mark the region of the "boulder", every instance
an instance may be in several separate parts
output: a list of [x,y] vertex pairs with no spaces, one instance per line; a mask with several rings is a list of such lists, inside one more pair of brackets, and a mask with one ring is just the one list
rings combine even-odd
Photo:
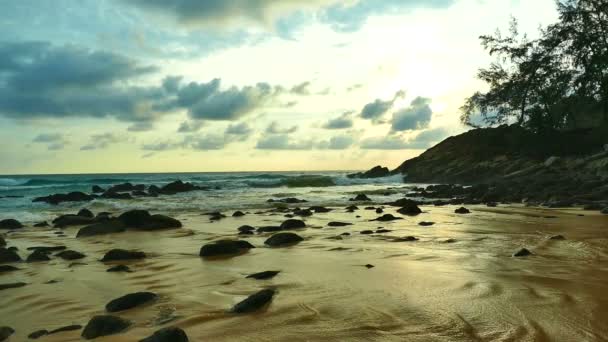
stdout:
[[38,330],[29,334],[28,337],[30,339],[37,339],[43,336],[48,335],[48,330],[44,329],[42,330]]
[[391,221],[404,219],[400,217],[396,217],[391,214],[384,214],[384,215],[379,217],[374,220],[371,221],[375,221],[386,222]]
[[333,227],[340,227],[352,225],[352,223],[340,222],[334,221],[332,221],[328,223],[328,226]]
[[190,342],[185,332],[181,329],[177,327],[166,327],[155,332],[150,336],[139,341],[140,342]]
[[19,262],[23,260],[21,258],[14,249],[7,249],[3,247],[0,247],[0,263],[4,263]]
[[283,229],[279,226],[262,226],[257,229],[258,233],[277,232],[282,230]]
[[160,190],[161,193],[170,194],[180,193],[184,192],[188,192],[198,190],[204,190],[206,189],[195,185],[191,183],[183,182],[180,180],[178,180],[171,183],[164,185]]
[[107,315],[99,315],[93,317],[88,323],[85,327],[83,331],[81,336],[86,339],[94,339],[98,337],[106,336],[116,334],[121,332],[127,329],[131,325],[130,321],[123,319],[119,317]]
[[77,214],[77,216],[92,218],[96,217],[95,216],[91,211],[85,208],[82,208]]
[[121,249],[112,249],[104,255],[104,257],[100,260],[103,262],[115,261],[128,260],[136,260],[146,258],[146,253],[139,251],[132,251]]
[[0,220],[0,229],[10,230],[23,228],[23,225],[18,221],[14,219],[3,219],[5,220]]
[[385,229],[377,229],[375,233],[379,234],[384,233],[388,233],[392,231],[393,230]]
[[348,178],[375,178],[386,177],[390,175],[390,172],[388,168],[378,165],[367,171],[347,175]]
[[130,268],[128,266],[124,265],[115,265],[117,266],[110,267],[110,268],[105,271],[108,272],[125,272],[129,273],[132,272]]
[[283,222],[282,222],[280,226],[281,230],[286,230],[295,229],[306,228],[306,225],[304,221],[295,219],[289,219]]
[[232,308],[231,312],[236,313],[249,313],[254,312],[262,308],[271,302],[276,291],[272,289],[264,289],[250,296],[237,304]]
[[279,247],[283,246],[296,244],[304,240],[298,234],[287,232],[279,233],[275,234],[266,240],[264,243],[265,244],[272,247]]
[[524,248],[520,249],[520,250],[513,254],[513,257],[522,257],[532,255],[532,251],[531,253],[528,249]]
[[355,197],[348,200],[351,201],[371,201],[371,200],[367,195],[363,194],[359,194]]
[[52,221],[55,227],[62,228],[71,226],[86,225],[94,223],[95,219],[93,217],[89,217],[70,214],[62,215],[58,217]]
[[432,222],[422,221],[423,222],[419,222],[418,225],[423,226],[431,226],[435,224],[436,223]]
[[84,227],[79,230],[76,236],[77,238],[94,236],[99,235],[124,232],[126,228],[125,224],[121,221],[117,219],[111,219],[113,220],[104,221],[92,224]]
[[309,209],[301,209],[297,208],[299,209],[295,209],[293,213],[298,216],[304,217],[308,217],[313,215],[313,212]]
[[359,209],[356,205],[349,205],[351,206],[347,206],[345,209],[350,212],[353,212]]
[[391,240],[393,242],[409,242],[418,241],[419,239],[413,236],[405,236],[407,237],[402,237]]
[[287,197],[289,198],[279,199],[280,200],[271,199],[267,200],[268,203],[272,203],[277,202],[281,203],[290,204],[305,203],[309,201],[298,199],[299,198]]
[[120,215],[118,219],[123,222],[125,226],[136,229],[145,230],[154,230],[163,229],[180,228],[182,225],[180,221],[164,215],[151,215],[147,210],[130,210]]
[[35,224],[34,223],[34,227],[48,227],[49,225],[49,223],[45,221],[41,221],[43,222],[39,222]]
[[364,230],[360,232],[360,234],[367,235],[373,234],[375,232],[372,230]]
[[178,220],[164,215],[156,214],[151,216],[144,226],[138,229],[145,230],[154,230],[167,229],[182,228],[182,223]]
[[2,247],[6,246],[6,242],[4,238],[1,236],[0,237],[0,247]]
[[48,252],[41,250],[35,250],[33,253],[28,256],[26,260],[28,263],[31,262],[40,262],[49,261],[51,260],[48,255]]
[[232,217],[239,217],[246,216],[244,215],[246,214],[241,211],[235,211],[232,215]]
[[110,187],[106,192],[115,192],[113,193],[122,192],[141,191],[145,190],[145,185],[142,184],[134,185],[128,182],[126,183],[115,185]]
[[145,210],[130,210],[120,215],[118,218],[121,221],[127,226],[132,227],[141,227],[145,225],[151,216],[149,212]]
[[250,278],[258,280],[261,280],[270,279],[274,277],[281,272],[279,271],[265,271],[263,272],[255,273],[247,276],[246,278]]
[[327,213],[331,211],[332,209],[327,208],[322,206],[312,206],[308,209],[315,212],[316,213]]
[[32,247],[28,247],[27,250],[31,250],[34,251],[39,250],[44,252],[48,254],[48,253],[62,251],[67,249],[67,247],[65,246],[34,246]]
[[158,186],[154,185],[150,185],[152,186],[149,186],[148,191],[149,194],[155,196],[160,194],[161,190]]
[[199,254],[200,257],[230,256],[238,255],[247,251],[250,249],[255,247],[248,242],[243,240],[219,240],[201,247]]
[[102,198],[109,199],[128,200],[133,199],[133,196],[129,193],[122,193],[110,191],[108,190],[101,195]]
[[378,208],[374,211],[378,214],[380,214],[384,212],[385,211],[381,208]]
[[403,215],[412,216],[418,215],[422,213],[422,211],[415,202],[411,201],[413,202],[405,203],[399,210],[398,208],[397,212]]
[[122,296],[111,301],[105,306],[106,311],[111,313],[115,312],[124,311],[144,304],[148,303],[157,299],[159,297],[155,293],[149,292],[137,292]]
[[55,194],[48,196],[34,198],[32,201],[35,202],[43,202],[55,205],[59,204],[63,202],[79,202],[90,201],[94,199],[95,197],[91,195],[80,192],[71,192],[67,194]]
[[389,205],[397,207],[410,207],[417,206],[419,203],[413,200],[406,198],[402,198],[393,202],[388,203]]
[[459,208],[454,211],[457,214],[469,214],[470,212],[471,211],[466,208],[462,207]]
[[251,226],[247,225],[243,225],[238,228],[238,231],[241,233],[247,232],[251,232],[255,231],[255,228]]
[[105,189],[104,189],[97,185],[93,185],[92,188],[92,193],[101,193],[105,192]]
[[2,326],[1,328],[0,326],[0,341],[4,341],[8,339],[9,337],[15,333],[15,330],[11,328],[6,326]]
[[83,326],[75,324],[77,325],[71,325],[62,327],[52,330],[48,332],[48,335],[50,335],[62,332],[78,330],[82,329],[82,327]]
[[17,282],[19,283],[12,283],[0,284],[0,290],[4,290],[9,289],[18,288],[26,286],[28,284],[21,282]]
[[565,240],[566,238],[562,235],[555,235],[548,238],[551,240]]
[[66,250],[54,255],[63,259],[71,261],[72,260],[78,260],[86,257],[86,255],[82,253],[76,251],[70,250]]

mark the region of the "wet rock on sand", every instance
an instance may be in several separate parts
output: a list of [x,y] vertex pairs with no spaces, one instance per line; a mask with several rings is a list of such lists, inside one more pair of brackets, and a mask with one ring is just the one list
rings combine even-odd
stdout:
[[531,253],[528,249],[524,248],[520,249],[520,250],[513,254],[513,257],[522,257],[532,255],[532,251]]
[[58,217],[52,221],[55,227],[62,228],[79,225],[86,225],[94,223],[95,219],[92,217],[69,214],[65,214],[67,215],[62,215]]
[[16,283],[12,283],[0,284],[0,290],[4,290],[18,288],[26,286],[27,284],[22,282],[18,282]]
[[142,259],[146,257],[146,253],[139,251],[133,251],[121,249],[112,249],[104,255],[104,257],[100,260],[103,262],[113,261],[130,260],[135,260]]
[[0,273],[10,272],[20,270],[19,268],[9,265],[0,265]]
[[371,221],[377,221],[384,222],[398,220],[404,219],[400,217],[396,217],[391,214],[386,214],[384,215],[379,217]]
[[183,226],[180,221],[170,217],[162,215],[151,215],[147,210],[133,210],[123,213],[117,218],[124,223],[127,227],[142,230],[153,230],[162,229],[179,228]]
[[280,271],[265,271],[263,272],[255,273],[247,276],[246,278],[251,278],[259,280],[269,279],[275,277],[278,273],[279,275]]
[[551,240],[565,240],[566,238],[562,235],[555,235],[548,238]]
[[418,241],[419,239],[413,236],[405,236],[407,237],[402,237],[391,240],[393,242],[411,242]]
[[29,340],[30,339],[37,339],[44,336],[49,335],[50,335],[62,332],[78,330],[82,329],[82,325],[71,325],[49,331],[45,329],[36,331],[28,335]]
[[8,339],[9,337],[15,333],[15,330],[11,328],[6,326],[2,326],[1,328],[0,326],[0,341],[4,341]]
[[283,230],[296,229],[305,228],[306,226],[305,222],[301,220],[293,219],[289,219],[281,223],[280,228]]
[[298,216],[304,217],[308,217],[313,215],[313,213],[311,210],[307,209],[295,209],[293,213]]
[[35,250],[33,253],[28,256],[26,260],[28,263],[35,262],[40,262],[49,261],[51,260],[46,251],[42,250]]
[[372,230],[364,230],[360,232],[360,234],[367,235],[373,234],[375,232]]
[[352,223],[341,222],[333,221],[328,223],[328,226],[333,227],[340,227],[352,225]]
[[0,247],[0,263],[4,263],[19,262],[23,260],[21,258],[14,249],[9,249],[2,247]]
[[232,308],[231,312],[236,313],[249,313],[254,312],[262,308],[271,302],[276,291],[272,289],[264,289],[250,296],[237,304]]
[[139,341],[140,342],[190,342],[185,332],[181,329],[177,327],[167,327],[157,331],[152,335]]
[[253,234],[253,231],[257,230],[253,227],[248,225],[243,225],[238,228],[239,233],[244,234]]
[[96,216],[91,211],[85,208],[83,208],[77,213],[77,217],[78,216],[93,218]]
[[241,211],[236,211],[231,215],[234,217],[239,217],[246,216],[244,215],[246,214]]
[[111,335],[119,333],[127,329],[131,325],[130,321],[123,319],[119,317],[108,315],[99,315],[93,317],[88,323],[85,327],[83,331],[81,336],[86,339],[93,339],[98,337]]
[[0,220],[0,229],[10,230],[23,228],[23,225],[18,221],[14,219],[3,219],[5,220]]
[[2,247],[6,246],[6,242],[4,238],[1,236],[0,237],[0,247]]
[[467,214],[471,213],[470,210],[464,207],[461,207],[457,209],[454,212],[457,214]]
[[435,224],[436,223],[432,222],[422,221],[423,222],[419,222],[418,225],[423,226],[431,226]]
[[117,219],[111,219],[111,220],[95,223],[84,227],[79,230],[76,236],[77,238],[108,234],[114,233],[118,233],[126,231],[126,227],[124,223]]
[[81,259],[86,257],[86,255],[82,253],[76,251],[70,250],[66,250],[54,255],[61,258],[65,260],[76,260]]
[[355,197],[348,200],[351,201],[371,201],[371,200],[367,195],[363,194],[359,194]]
[[266,240],[264,243],[265,244],[272,247],[278,247],[296,244],[304,240],[298,235],[294,233],[284,232],[286,233],[279,233],[275,234]]
[[116,266],[111,267],[105,271],[108,272],[128,272],[126,273],[132,272],[130,268],[128,266],[124,265],[118,265]]
[[92,201],[95,197],[82,192],[73,192],[66,194],[55,194],[48,196],[34,198],[31,202],[45,202],[51,204],[56,205],[63,202],[73,202],[88,201]]
[[256,248],[248,242],[243,240],[221,240],[202,246],[198,255],[202,257],[227,256],[231,256],[240,254],[245,252],[252,248]]
[[148,303],[157,299],[158,297],[155,293],[149,292],[136,292],[115,299],[109,302],[105,307],[106,311],[111,312],[117,312],[126,310]]
[[43,222],[39,222],[33,225],[35,227],[39,228],[44,227],[48,227],[49,225],[50,224],[46,221],[41,221]]

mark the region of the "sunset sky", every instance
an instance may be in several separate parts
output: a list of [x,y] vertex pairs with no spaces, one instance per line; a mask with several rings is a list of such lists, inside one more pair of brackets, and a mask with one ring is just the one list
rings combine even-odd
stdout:
[[0,2],[0,174],[285,170],[357,170],[380,164],[393,168],[448,136],[465,131],[459,120],[463,99],[485,86],[475,79],[476,70],[492,61],[479,44],[478,36],[506,29],[512,16],[519,19],[522,31],[534,36],[540,26],[556,21],[554,0],[281,0],[17,0]]

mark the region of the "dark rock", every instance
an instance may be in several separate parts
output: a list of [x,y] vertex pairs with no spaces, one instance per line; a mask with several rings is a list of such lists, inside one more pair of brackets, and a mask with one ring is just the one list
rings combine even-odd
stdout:
[[48,196],[35,198],[31,201],[36,202],[45,202],[51,204],[56,205],[63,202],[72,202],[91,201],[96,197],[80,192],[71,192],[67,194],[55,194]]
[[48,335],[48,330],[39,330],[34,332],[33,332],[30,334],[28,336],[29,339],[37,339],[43,336]]
[[367,206],[369,207],[365,207],[364,210],[368,210],[372,211],[373,209],[375,212],[376,208],[377,207],[371,206]]
[[79,330],[83,328],[82,327],[81,325],[68,325],[70,326],[66,326],[55,329],[48,332],[49,336],[50,335],[62,332]]
[[466,208],[462,207],[459,208],[454,211],[454,212],[458,214],[469,214],[470,212],[471,211]]
[[41,222],[34,224],[34,227],[48,227],[49,225],[49,223],[45,221]]
[[486,203],[486,206],[489,207],[497,207],[498,205],[498,203],[494,202],[490,202]]
[[246,241],[240,240],[221,240],[205,245],[201,247],[199,254],[200,257],[230,256],[238,255],[247,251],[250,249],[255,247]]
[[244,226],[240,226],[238,229],[239,232],[250,232],[255,231],[255,228],[251,226],[247,225],[242,225]]
[[356,205],[351,205],[345,208],[345,209],[350,212],[352,212],[359,209]]
[[181,222],[173,218],[162,215],[151,215],[147,210],[131,210],[122,214],[117,218],[121,221],[128,227],[143,230],[152,230],[165,229],[178,228],[182,227]]
[[352,225],[352,223],[348,223],[342,222],[333,221],[328,223],[328,226],[333,227],[340,227]]
[[364,230],[359,233],[365,235],[373,234],[375,232],[372,230]]
[[144,252],[136,251],[132,251],[121,249],[112,249],[104,255],[104,257],[100,260],[103,262],[113,261],[130,260],[136,260],[146,258],[146,254]]
[[138,229],[147,230],[172,229],[177,228],[182,228],[182,223],[178,220],[164,215],[156,214],[151,216],[144,226]]
[[607,214],[608,216],[608,207],[604,208],[601,212],[603,214]]
[[40,262],[49,261],[51,260],[48,255],[48,252],[46,252],[42,250],[35,250],[33,253],[28,256],[26,260],[28,263],[31,262]]
[[283,230],[298,229],[307,227],[304,221],[295,219],[289,219],[281,223],[280,228]]
[[375,266],[371,264],[367,264],[363,266],[367,268],[370,269],[375,267]]
[[259,280],[269,279],[275,277],[278,273],[279,275],[280,271],[265,271],[263,272],[255,273],[247,276],[246,278],[251,278]]
[[383,233],[388,233],[392,231],[393,230],[383,229],[379,229],[374,232],[378,234]]
[[177,327],[167,327],[157,331],[152,335],[146,338],[139,341],[140,342],[190,342],[185,332],[181,329]]
[[589,203],[583,207],[583,210],[590,211],[601,211],[604,207],[602,204],[598,203]]
[[0,263],[1,263],[19,262],[23,260],[21,258],[14,249],[7,249],[3,247],[0,247]]
[[37,251],[36,250],[42,251],[46,253],[48,253],[66,250],[68,248],[65,246],[36,246],[32,247],[28,247],[27,250]]
[[371,199],[367,196],[364,194],[359,194],[355,197],[348,200],[351,201],[371,201]]
[[553,240],[565,240],[566,238],[562,235],[555,235],[553,236],[552,236],[548,239]]
[[92,193],[102,193],[106,191],[104,189],[97,185],[93,185],[92,188]]
[[275,232],[281,231],[283,229],[279,226],[262,226],[264,227],[260,227],[257,229],[258,233]]
[[308,209],[315,212],[316,213],[327,213],[333,210],[325,207],[319,206],[312,206]]
[[340,234],[342,236],[350,236],[351,234],[347,232]]
[[0,341],[4,341],[14,334],[15,330],[11,328],[6,326],[2,326],[1,328],[0,326]]
[[86,255],[82,253],[76,251],[70,250],[66,250],[54,255],[61,258],[63,258],[62,259],[71,261],[72,260],[76,260],[81,259],[86,257]]
[[125,272],[129,273],[132,272],[130,268],[128,266],[124,265],[118,265],[116,266],[111,267],[105,271],[108,272]]
[[19,268],[9,265],[0,265],[0,273],[10,272],[20,270]]
[[109,192],[126,192],[137,191],[141,191],[145,190],[145,185],[141,184],[134,185],[130,183],[127,183],[129,182],[121,184],[115,185],[111,187],[106,191]]
[[23,225],[18,221],[14,219],[3,219],[5,220],[0,220],[0,229],[10,230],[23,228]]
[[378,214],[380,214],[384,212],[385,211],[381,208],[378,208],[374,211]]
[[130,210],[120,215],[118,218],[121,221],[127,226],[132,227],[141,227],[145,225],[149,219],[150,219],[151,215],[148,211],[144,210]]
[[100,222],[90,225],[84,227],[79,230],[76,236],[77,238],[108,234],[114,233],[118,233],[126,231],[125,224],[121,221],[117,219],[111,219],[113,220],[104,221]]
[[436,223],[432,222],[422,221],[423,222],[419,222],[418,225],[423,226],[431,226],[435,224]]
[[102,198],[109,199],[125,200],[129,200],[133,199],[133,196],[129,193],[121,193],[108,190],[101,195]]
[[391,214],[386,214],[382,216],[377,218],[374,220],[373,221],[387,222],[388,221],[400,220],[404,218],[398,217],[396,217]]
[[418,241],[419,239],[413,236],[408,236],[404,237],[398,238],[392,240],[392,242],[409,242]]
[[444,243],[453,243],[457,242],[457,240],[452,238],[450,238],[446,240],[445,239]]
[[422,213],[422,211],[415,202],[410,202],[408,203],[404,203],[403,207],[397,210],[397,212],[403,215],[413,216],[418,215]]
[[85,208],[82,208],[77,214],[77,216],[92,218],[96,217],[95,216],[91,211]]
[[281,203],[290,204],[304,203],[308,202],[308,201],[290,197],[289,198],[279,199],[281,200],[270,199],[266,202],[271,203],[277,202]]
[[156,195],[160,194],[161,190],[158,186],[154,185],[150,185],[148,189],[148,193],[152,195]]
[[513,257],[520,257],[532,255],[532,254],[528,249],[524,248],[520,249],[520,250],[513,254]]
[[6,242],[4,238],[1,236],[0,237],[0,247],[2,247],[6,246]]
[[62,215],[58,217],[52,221],[55,227],[61,228],[70,227],[68,226],[86,225],[91,224],[95,222],[94,218],[70,214]]
[[180,180],[178,180],[171,183],[165,185],[160,189],[160,193],[171,194],[194,191],[199,190],[206,190],[206,188],[200,187],[195,185],[191,183],[183,182]]
[[262,308],[272,301],[275,291],[271,289],[264,289],[250,296],[244,300],[240,302],[233,307],[231,311],[234,313],[249,313],[254,312]]
[[307,209],[298,209],[294,210],[294,215],[300,216],[303,217],[308,217],[313,215],[313,213],[311,210]]
[[4,290],[9,289],[18,288],[26,286],[28,284],[21,282],[17,282],[19,283],[14,283],[0,284],[0,290]]
[[386,177],[390,175],[390,172],[388,168],[378,165],[367,171],[347,175],[348,178],[377,178]]
[[304,240],[298,234],[287,232],[279,233],[275,234],[266,240],[264,243],[265,244],[272,247],[279,247],[283,246],[296,244]]
[[231,215],[234,217],[239,217],[246,216],[244,215],[246,214],[241,211],[236,211]]
[[387,203],[390,204],[391,206],[400,207],[413,207],[418,205],[419,203],[413,200],[406,198],[402,198],[393,202]]
[[145,197],[150,195],[144,191],[138,190],[136,191],[132,191],[131,194],[132,196],[141,197]]
[[113,313],[114,312],[124,311],[144,304],[148,303],[157,299],[159,297],[155,293],[149,292],[137,292],[122,296],[111,301],[105,306],[106,311]]
[[107,315],[99,315],[93,317],[88,323],[84,329],[81,336],[86,339],[93,339],[98,337],[116,334],[121,332],[127,329],[131,325],[130,321],[123,319],[119,317]]

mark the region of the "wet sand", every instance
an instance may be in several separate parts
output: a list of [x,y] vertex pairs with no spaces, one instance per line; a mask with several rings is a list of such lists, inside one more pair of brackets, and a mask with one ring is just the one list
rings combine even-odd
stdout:
[[[23,259],[29,254],[26,247],[62,245],[88,255],[79,266],[55,257],[49,262],[13,264],[23,270],[0,274],[0,283],[25,282],[28,286],[0,291],[0,324],[14,328],[16,332],[9,341],[25,341],[31,332],[74,324],[85,325],[92,316],[105,313],[104,305],[112,299],[135,291],[150,291],[161,295],[155,303],[116,314],[134,322],[133,327],[121,334],[100,338],[95,341],[136,341],[165,326],[175,325],[185,330],[191,341],[371,341],[597,341],[608,340],[608,241],[608,216],[576,210],[556,210],[515,207],[490,208],[470,206],[472,214],[454,215],[454,207],[421,206],[423,214],[391,222],[369,222],[379,214],[362,209],[350,214],[342,208],[305,218],[308,228],[295,231],[306,240],[288,248],[266,248],[262,242],[272,233],[241,237],[257,247],[242,255],[231,258],[208,260],[198,257],[200,247],[213,240],[237,237],[237,227],[246,224],[254,226],[276,225],[285,220],[282,214],[253,214],[211,222],[199,212],[162,212],[182,221],[185,228],[154,232],[130,232],[87,238],[75,238],[78,227],[64,228],[67,237],[57,237],[53,228],[28,228],[6,235],[8,246],[18,246]],[[109,264],[98,261],[111,248],[137,249],[148,253],[147,259],[127,263],[134,273],[106,273]],[[226,313],[233,305],[263,288],[277,288],[273,302],[263,311],[246,315]],[[43,337],[39,341],[80,341],[80,330]],[[280,274],[269,280],[245,279],[249,273],[280,269]],[[361,235],[360,231],[380,227],[393,231],[381,234]],[[511,257],[522,246],[535,254],[524,258]],[[416,236],[420,240],[412,242],[390,242],[394,237]],[[352,226],[332,228],[326,226],[329,221],[351,222]],[[327,239],[345,232],[352,233],[341,240]],[[434,221],[433,227],[418,226],[419,221]],[[555,234],[563,234],[567,240],[548,240]],[[387,206],[385,213],[399,214]]]

